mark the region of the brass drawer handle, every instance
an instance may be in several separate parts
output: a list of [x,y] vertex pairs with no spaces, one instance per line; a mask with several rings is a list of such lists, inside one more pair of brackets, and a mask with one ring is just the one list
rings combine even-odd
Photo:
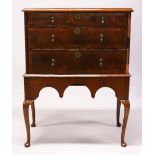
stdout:
[[75,13],[74,16],[75,20],[80,20],[81,17],[79,13]]
[[106,18],[102,17],[101,18],[101,22],[103,25],[105,21],[103,20]]
[[79,27],[75,27],[74,32],[74,34],[79,35],[81,33],[81,29]]
[[51,66],[53,67],[55,65],[56,61],[53,57],[51,60]]
[[51,36],[51,42],[54,42],[55,40],[55,35],[53,33]]
[[105,35],[101,34],[100,35],[100,42],[103,43],[103,36]]
[[81,52],[80,51],[76,51],[74,54],[74,55],[76,58],[80,58],[81,56]]
[[103,58],[100,58],[99,61],[99,66],[102,67],[103,65]]
[[51,16],[50,19],[53,24],[55,21],[55,17],[53,16]]

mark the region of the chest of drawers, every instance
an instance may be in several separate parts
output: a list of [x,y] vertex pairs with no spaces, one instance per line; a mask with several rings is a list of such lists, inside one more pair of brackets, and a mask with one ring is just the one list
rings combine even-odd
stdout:
[[107,9],[24,9],[25,25],[25,45],[26,67],[26,74],[24,74],[25,98],[23,106],[24,115],[27,134],[27,141],[25,145],[26,147],[30,146],[30,128],[28,112],[29,107],[31,104],[33,120],[32,126],[35,126],[35,112],[34,101],[38,96],[40,90],[45,87],[54,87],[59,92],[59,96],[62,97],[65,90],[69,85],[83,85],[87,86],[91,93],[91,96],[94,97],[97,90],[102,87],[109,87],[113,89],[118,99],[117,104],[117,126],[122,126],[119,122],[120,109],[121,103],[124,105],[125,110],[121,138],[121,145],[126,146],[124,139],[125,132],[130,106],[128,97],[129,93],[129,80],[130,76],[129,71],[129,60],[130,38],[130,33],[131,13],[133,10],[129,8],[111,8]]

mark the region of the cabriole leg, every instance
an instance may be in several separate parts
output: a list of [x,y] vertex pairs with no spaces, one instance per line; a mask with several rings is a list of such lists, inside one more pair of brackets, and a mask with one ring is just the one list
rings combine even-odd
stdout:
[[27,135],[27,140],[24,146],[27,147],[31,146],[30,145],[30,129],[29,114],[29,105],[30,105],[34,102],[30,100],[25,100],[23,104],[23,111],[25,123]]
[[121,125],[120,120],[119,122],[120,116],[120,111],[121,103],[119,99],[117,97],[117,106],[116,115],[117,127],[120,127]]
[[122,127],[121,138],[121,145],[122,147],[126,147],[127,145],[127,144],[124,139],[125,137],[126,126],[127,124],[129,114],[130,108],[130,102],[127,100],[121,100],[121,102],[124,106],[124,115]]
[[32,122],[31,127],[35,127],[36,126],[35,121],[35,109],[34,100],[32,104],[31,103],[32,116]]

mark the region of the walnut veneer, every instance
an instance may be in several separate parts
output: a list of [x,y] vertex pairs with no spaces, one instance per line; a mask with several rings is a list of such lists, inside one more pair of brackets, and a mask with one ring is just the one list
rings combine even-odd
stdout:
[[25,98],[23,106],[24,116],[27,134],[27,141],[25,145],[26,147],[30,147],[30,134],[29,111],[29,107],[31,104],[33,122],[32,127],[36,126],[35,123],[35,110],[34,101],[38,96],[41,89],[45,87],[54,87],[59,92],[59,96],[62,97],[66,88],[71,85],[84,85],[88,87],[91,93],[91,95],[94,99],[97,90],[102,87],[109,87],[114,90],[117,98],[117,107],[116,114],[117,126],[120,127],[121,125],[119,121],[121,104],[124,104],[124,117],[122,127],[121,144],[124,148],[127,145],[124,140],[127,121],[130,107],[129,96],[129,82],[130,78],[129,69],[130,34],[131,16],[132,8],[114,8],[104,9],[99,9],[24,9],[25,25],[25,45],[26,67],[26,74],[24,74]]

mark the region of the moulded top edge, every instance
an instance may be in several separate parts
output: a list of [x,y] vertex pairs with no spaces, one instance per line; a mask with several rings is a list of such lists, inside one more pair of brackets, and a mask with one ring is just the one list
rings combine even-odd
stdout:
[[119,77],[117,78],[122,77],[129,77],[132,75],[129,73],[127,74],[24,74],[23,77],[110,77],[108,78],[113,77]]
[[133,12],[133,9],[131,8],[25,8],[21,11],[26,12]]

